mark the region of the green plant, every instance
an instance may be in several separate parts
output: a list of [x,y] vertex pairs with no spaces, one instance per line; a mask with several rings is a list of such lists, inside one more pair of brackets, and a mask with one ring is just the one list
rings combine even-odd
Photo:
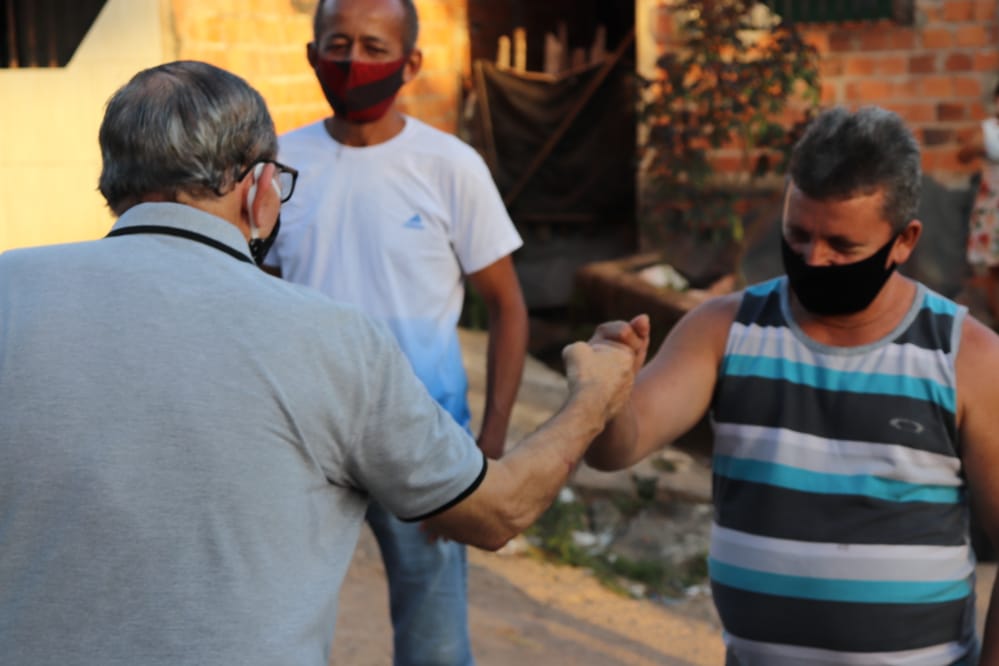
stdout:
[[[588,531],[587,506],[584,500],[575,498],[555,501],[526,532],[529,540],[544,559],[571,566],[588,568],[604,586],[619,594],[631,595],[632,584],[637,583],[644,588],[646,596],[653,598],[680,598],[687,588],[707,581],[706,553],[700,553],[686,561],[676,564],[647,559],[634,560],[608,551],[590,549],[577,544],[575,533]],[[612,499],[625,516],[650,503],[651,499],[627,495]]]
[[[741,243],[744,231],[738,203],[746,188],[762,177],[783,171],[791,148],[817,107],[819,99],[818,56],[816,49],[805,41],[794,23],[773,15],[754,0],[674,0],[669,6],[679,44],[670,45],[657,62],[656,76],[645,82],[641,115],[648,136],[641,149],[644,172],[642,223],[644,236],[658,246],[679,234],[699,243]],[[721,150],[735,151],[741,156],[736,187],[722,182],[715,164]]]

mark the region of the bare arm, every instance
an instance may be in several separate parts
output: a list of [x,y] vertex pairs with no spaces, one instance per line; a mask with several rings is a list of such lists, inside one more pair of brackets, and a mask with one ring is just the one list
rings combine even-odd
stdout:
[[[999,336],[985,326],[969,317],[965,322],[957,362],[958,400],[958,421],[961,438],[962,461],[981,524],[993,544],[999,544],[999,408],[999,384],[994,380],[999,374]],[[999,599],[994,585],[987,615],[980,664],[999,664]]]
[[564,351],[570,388],[569,398],[559,412],[502,459],[490,462],[484,481],[473,493],[456,505],[426,521],[427,528],[433,533],[484,548],[496,549],[529,526],[549,506],[576,466],[590,441],[600,432],[606,421],[625,400],[633,380],[633,353],[617,346],[576,343]]
[[474,288],[483,298],[487,307],[489,320],[486,393],[481,430],[478,439],[479,448],[492,460],[502,456],[510,417],[520,383],[526,352],[528,334],[527,311],[511,257],[507,256],[468,277]]
[[[709,408],[728,334],[741,298],[740,293],[713,299],[687,314],[671,331],[651,362],[639,372],[630,400],[607,426],[586,454],[586,462],[594,468],[608,471],[628,467],[687,432],[702,418]],[[616,340],[615,333],[605,328],[596,332],[595,341],[609,335],[607,339]],[[617,339],[620,343],[629,344],[627,340]]]

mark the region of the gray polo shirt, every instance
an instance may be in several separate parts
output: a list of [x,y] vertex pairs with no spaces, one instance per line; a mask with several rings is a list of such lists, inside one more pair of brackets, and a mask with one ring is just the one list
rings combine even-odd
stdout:
[[417,519],[439,511],[467,494],[481,481],[486,465],[470,436],[431,400],[384,326],[309,289],[274,279],[244,260],[247,244],[235,226],[182,204],[137,205],[118,220],[115,229],[152,225],[205,235],[208,242],[157,231],[75,244],[11,251],[0,256],[0,665],[327,664],[339,587],[353,551],[369,494],[402,518]]

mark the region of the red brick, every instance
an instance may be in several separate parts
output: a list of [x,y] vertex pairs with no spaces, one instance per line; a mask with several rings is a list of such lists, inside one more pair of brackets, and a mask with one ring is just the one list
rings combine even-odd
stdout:
[[980,51],[975,53],[974,58],[974,70],[982,72],[987,72],[991,73],[999,69],[999,51]]
[[921,82],[917,79],[908,78],[899,81],[893,82],[891,86],[891,94],[893,99],[919,99],[922,95],[922,89]]
[[852,51],[855,47],[855,33],[848,31],[838,30],[829,33],[828,38],[829,49],[831,52],[846,51]]
[[976,0],[974,3],[974,20],[979,21],[984,21],[995,20],[999,10],[999,1],[995,0]]
[[944,122],[957,121],[964,120],[966,116],[967,110],[966,106],[962,104],[946,102],[937,105],[937,120]]
[[891,48],[891,43],[890,36],[882,30],[866,30],[859,35],[859,50],[886,50]]
[[930,73],[936,71],[936,66],[937,58],[936,54],[931,53],[912,56],[909,59],[909,73]]
[[890,83],[873,79],[860,80],[847,83],[845,93],[847,101],[854,102],[864,102],[875,103],[892,97],[892,86]]
[[973,70],[974,62],[972,56],[962,51],[957,53],[952,53],[945,58],[944,65],[946,71],[953,72],[961,72]]
[[927,49],[946,48],[951,47],[954,42],[954,36],[952,32],[949,28],[932,28],[922,31],[922,46]]
[[901,116],[910,125],[918,123],[927,123],[936,121],[936,110],[935,105],[923,103],[905,103],[883,102],[881,105],[885,108],[894,112]]
[[876,70],[876,62],[875,58],[867,56],[849,56],[844,58],[843,74],[854,76],[872,76]]
[[953,94],[953,83],[951,77],[941,76],[925,76],[920,79],[920,95],[927,98],[950,98]]
[[958,46],[971,47],[978,47],[985,46],[990,44],[990,32],[983,25],[965,25],[957,28],[955,34],[955,43]]
[[956,97],[971,98],[981,98],[983,91],[982,79],[973,77],[955,77],[953,81],[954,93]]
[[935,146],[948,143],[953,141],[955,134],[953,130],[945,128],[933,127],[922,128],[921,134],[922,136],[922,143],[926,146]]
[[977,138],[980,131],[980,125],[977,123],[964,125],[955,131],[955,136],[958,143],[966,143]]
[[916,36],[914,31],[909,28],[898,28],[887,32],[890,48],[896,50],[913,50],[916,46]]
[[823,80],[821,84],[821,95],[820,100],[823,105],[830,105],[841,101],[840,90],[840,86],[836,83]]
[[952,22],[962,22],[974,20],[975,15],[974,5],[977,3],[970,0],[947,0],[942,9],[942,18],[947,21]]
[[844,73],[846,56],[829,55],[819,59],[819,68],[821,77],[833,77],[840,76]]
[[936,118],[936,112],[935,105],[931,103],[916,103],[911,105],[907,111],[906,118],[911,122],[933,122]]
[[905,74],[908,70],[908,57],[899,55],[901,56],[884,56],[878,59],[876,66],[877,73],[882,75],[893,76]]
[[926,3],[922,3],[922,5],[919,9],[926,24],[933,24],[941,21],[942,17],[942,10],[939,6],[927,5]]

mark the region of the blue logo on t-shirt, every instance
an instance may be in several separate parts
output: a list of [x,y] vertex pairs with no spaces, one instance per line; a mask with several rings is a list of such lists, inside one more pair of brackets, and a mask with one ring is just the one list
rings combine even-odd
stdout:
[[425,228],[421,217],[419,214],[415,214],[404,223],[404,228],[415,229],[421,229],[421,230]]

